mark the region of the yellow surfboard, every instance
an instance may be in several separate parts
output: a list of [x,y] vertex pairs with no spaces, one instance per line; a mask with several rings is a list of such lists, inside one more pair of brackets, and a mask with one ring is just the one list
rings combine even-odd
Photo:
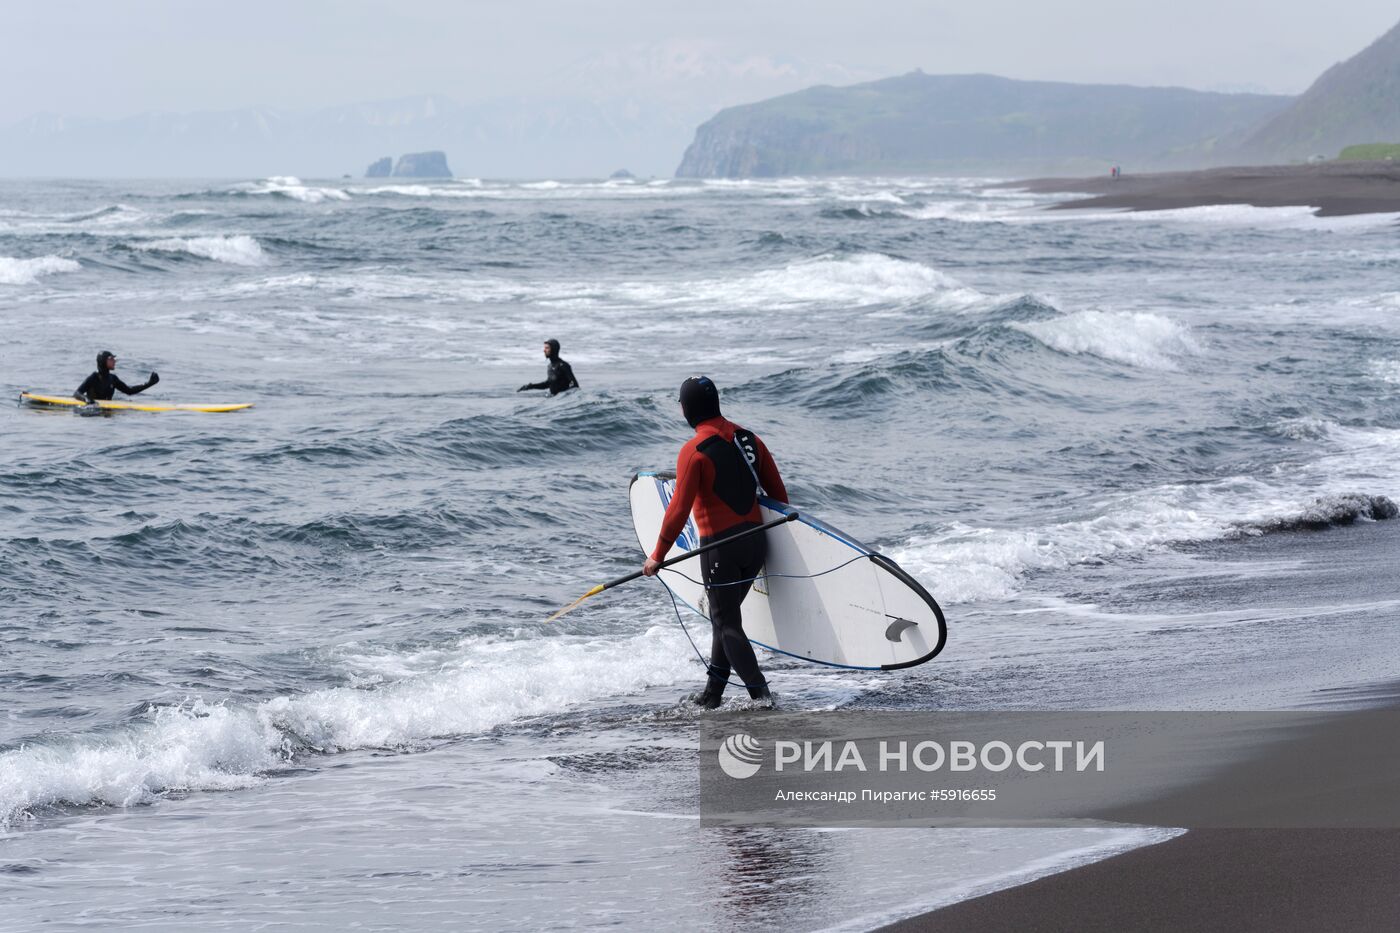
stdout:
[[[118,401],[98,401],[94,404],[104,410],[124,410],[148,412],[190,411],[197,412],[228,412],[251,408],[254,403],[218,404],[147,404],[138,402]],[[22,403],[39,406],[82,407],[86,404],[74,397],[54,396],[25,392],[19,397]]]

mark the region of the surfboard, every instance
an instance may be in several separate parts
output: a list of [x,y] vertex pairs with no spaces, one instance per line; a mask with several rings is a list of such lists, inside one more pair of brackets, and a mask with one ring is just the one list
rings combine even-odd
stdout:
[[[95,403],[101,410],[156,412],[184,411],[221,413],[246,409],[253,407],[253,403],[216,404],[148,404],[137,402],[99,400]],[[25,392],[19,397],[22,403],[39,406],[66,407],[85,407],[86,403],[70,396],[51,396]]]
[[[868,670],[894,670],[922,664],[937,656],[946,642],[946,624],[941,608],[924,587],[889,558],[859,543],[854,537],[799,511],[798,518],[767,531],[768,555],[765,568],[742,605],[744,631],[754,645],[781,654],[828,666]],[[630,496],[634,525],[643,553],[651,553],[674,488],[674,473],[640,472],[631,479]],[[688,609],[708,620],[708,600],[701,579],[700,557],[694,557],[661,572],[661,578]],[[667,558],[698,547],[699,537],[691,518]],[[764,523],[794,512],[792,507],[763,496],[759,498]]]

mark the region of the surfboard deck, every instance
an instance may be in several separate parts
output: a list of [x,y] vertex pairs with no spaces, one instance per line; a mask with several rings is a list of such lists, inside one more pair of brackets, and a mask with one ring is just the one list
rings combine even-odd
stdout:
[[[925,663],[940,653],[946,641],[946,624],[940,607],[926,589],[888,558],[860,544],[852,537],[803,513],[797,519],[767,531],[768,557],[764,570],[742,606],[745,633],[753,645],[823,665],[870,670],[893,670]],[[674,474],[642,471],[632,478],[630,496],[634,525],[643,553],[651,553],[674,487]],[[674,573],[662,570],[664,581],[688,608],[708,620],[708,602],[701,578],[700,557],[673,564]],[[700,545],[693,519],[689,520],[667,558]],[[760,496],[763,521],[770,521],[795,511],[783,503]]]
[[[137,402],[115,401],[99,401],[94,403],[102,410],[156,412],[185,411],[221,413],[253,408],[253,403],[214,404],[148,404]],[[84,407],[86,403],[70,396],[53,396],[25,392],[20,395],[21,402],[32,405],[58,407]]]

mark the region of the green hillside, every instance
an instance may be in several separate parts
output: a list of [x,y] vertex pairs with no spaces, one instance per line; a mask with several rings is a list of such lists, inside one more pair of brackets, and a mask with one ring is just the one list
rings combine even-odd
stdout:
[[1349,146],[1387,139],[1400,139],[1400,25],[1396,26],[1359,54],[1327,70],[1294,104],[1273,118],[1247,139],[1241,151],[1249,158],[1262,161],[1294,161],[1338,152]]
[[1400,144],[1386,143],[1373,143],[1348,146],[1342,150],[1338,158],[1343,161],[1391,161],[1400,160]]

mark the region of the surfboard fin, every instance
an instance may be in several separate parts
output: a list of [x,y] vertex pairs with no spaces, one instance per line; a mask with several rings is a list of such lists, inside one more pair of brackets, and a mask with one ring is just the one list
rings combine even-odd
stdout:
[[904,632],[910,628],[917,627],[918,623],[901,617],[890,617],[894,619],[885,631],[885,638],[889,641],[894,642],[898,642],[902,641],[902,636]]

